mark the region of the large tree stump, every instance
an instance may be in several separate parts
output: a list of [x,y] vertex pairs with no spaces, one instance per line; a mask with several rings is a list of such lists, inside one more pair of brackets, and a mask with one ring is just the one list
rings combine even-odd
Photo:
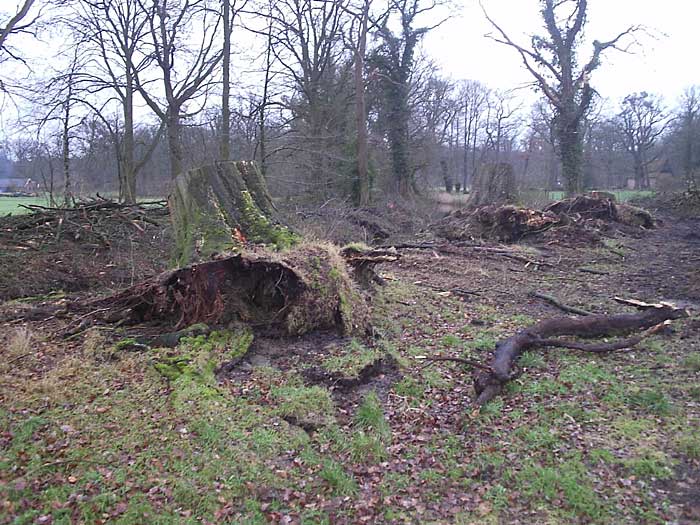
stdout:
[[[337,249],[330,245],[315,245],[307,244],[280,254],[266,252],[237,254],[169,271],[152,280],[138,284],[114,296],[103,299],[91,305],[100,307],[100,316],[104,321],[124,324],[157,323],[176,330],[197,323],[220,325],[232,323],[243,323],[271,334],[282,336],[297,336],[316,330],[336,329],[341,335],[363,335],[369,326],[369,307],[363,295],[349,273],[350,268]],[[370,251],[367,256],[373,265],[380,262]],[[364,260],[361,254],[354,253],[354,263],[359,264]]]
[[218,163],[190,170],[176,177],[169,202],[175,233],[176,244],[174,261],[177,266],[184,266],[198,260],[207,260],[216,254],[230,251],[235,247],[247,241],[285,248],[295,243],[296,237],[281,220],[267,190],[265,182],[255,163],[251,161],[231,161]]
[[485,169],[480,171],[473,182],[470,198],[468,204],[471,207],[479,207],[489,205],[501,205],[515,202],[517,195],[516,183],[514,170],[511,164],[503,162],[499,162],[491,165]]

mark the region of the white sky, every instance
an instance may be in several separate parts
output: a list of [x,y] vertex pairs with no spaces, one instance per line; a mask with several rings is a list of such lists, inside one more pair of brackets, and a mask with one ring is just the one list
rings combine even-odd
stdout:
[[[631,25],[644,25],[649,32],[638,34],[639,45],[634,48],[634,54],[626,54],[611,50],[604,56],[602,66],[592,75],[592,84],[608,102],[608,111],[615,111],[618,103],[625,95],[638,90],[661,94],[668,106],[673,107],[686,87],[700,84],[700,68],[696,56],[700,47],[700,0],[589,0],[589,12],[586,36],[589,40],[609,40]],[[441,67],[442,74],[455,79],[477,79],[491,88],[512,89],[532,81],[515,51],[484,37],[493,30],[485,19],[477,0],[452,0],[454,17],[429,34],[424,43],[425,52]],[[482,0],[489,14],[497,22],[518,42],[528,44],[530,34],[543,33],[538,0]],[[28,55],[36,71],[44,71],[56,59],[51,57],[57,49],[58,39],[45,35],[44,42],[25,40],[21,48],[25,51],[33,49]],[[0,113],[0,139],[15,114],[14,107],[6,104]],[[525,111],[537,95],[532,91],[522,90],[517,94],[527,102],[523,107]],[[19,0],[0,0],[0,11],[13,7]],[[584,60],[590,56],[591,44],[581,47],[581,55]],[[249,53],[251,41],[244,37],[247,44],[240,46]],[[144,107],[143,114],[150,118],[150,112]],[[374,0],[380,5],[384,0]]]
[[[692,0],[589,0],[589,11],[586,35],[590,40],[608,41],[631,25],[644,25],[652,35],[639,34],[634,54],[626,54],[611,50],[604,56],[602,66],[592,75],[592,83],[604,98],[617,101],[633,91],[647,91],[662,94],[667,104],[674,105],[684,89],[694,84],[700,84],[700,66],[697,59],[700,43],[700,2]],[[491,87],[508,89],[532,80],[514,50],[485,38],[492,29],[484,17],[477,0],[456,0],[458,15],[426,37],[425,47],[445,72],[455,79],[465,78],[479,80]],[[488,13],[517,43],[528,44],[530,34],[542,34],[538,0],[483,0]],[[581,48],[582,57],[590,56],[592,46],[588,45]]]

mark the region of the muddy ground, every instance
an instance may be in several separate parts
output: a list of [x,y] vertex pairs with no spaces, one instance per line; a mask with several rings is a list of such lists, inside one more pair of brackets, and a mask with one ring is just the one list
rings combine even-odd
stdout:
[[[133,335],[129,330],[99,327],[65,338],[57,335],[77,319],[69,314],[23,315],[38,308],[96,296],[124,281],[104,276],[104,288],[89,279],[76,291],[43,289],[35,297],[6,298],[0,309],[6,320],[0,326],[0,523],[700,523],[700,232],[700,218],[681,218],[661,214],[659,228],[633,235],[617,232],[599,245],[563,246],[554,241],[511,247],[517,257],[465,247],[447,254],[438,248],[403,249],[401,262],[379,268],[387,284],[372,297],[374,334],[365,340],[347,340],[325,332],[291,340],[270,339],[260,332],[235,367],[219,371],[216,382],[164,377],[155,370],[158,352],[123,343]],[[599,356],[556,349],[526,353],[521,362],[522,374],[508,387],[506,395],[479,412],[473,411],[471,375],[461,364],[438,363],[427,367],[423,356],[443,355],[486,361],[496,341],[537,320],[564,314],[533,296],[536,290],[595,313],[626,312],[614,297],[674,302],[691,310],[691,318],[674,324],[673,332],[648,339],[632,351]],[[150,262],[162,245],[145,243],[140,252]],[[139,266],[140,277],[159,270],[157,264]],[[21,277],[31,282],[32,266]]]

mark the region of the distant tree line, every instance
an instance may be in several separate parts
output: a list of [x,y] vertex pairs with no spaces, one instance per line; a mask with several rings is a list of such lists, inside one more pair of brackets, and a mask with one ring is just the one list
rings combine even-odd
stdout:
[[[364,207],[381,196],[407,196],[437,187],[462,192],[485,166],[501,162],[511,163],[522,188],[562,189],[574,194],[586,188],[695,187],[700,171],[699,88],[689,88],[681,100],[669,106],[656,95],[645,92],[630,93],[615,109],[605,105],[592,87],[591,78],[605,52],[619,48],[636,27],[627,28],[608,42],[595,41],[589,57],[579,56],[587,12],[586,0],[540,1],[545,33],[524,46],[514,41],[493,21],[494,39],[517,50],[543,98],[526,108],[513,91],[490,88],[475,80],[454,81],[446,77],[424,53],[421,43],[427,33],[438,30],[448,13],[443,4],[429,0],[207,0],[67,0],[38,4],[26,0],[0,17],[0,65],[4,65],[0,85],[6,102],[23,110],[15,132],[2,146],[19,177],[35,179],[56,203],[70,204],[76,194],[100,191],[132,203],[142,195],[167,195],[170,180],[183,170],[224,159],[256,159],[276,196],[294,201],[325,202],[333,198]],[[27,68],[35,58],[22,44],[41,37],[62,42],[44,68]]]

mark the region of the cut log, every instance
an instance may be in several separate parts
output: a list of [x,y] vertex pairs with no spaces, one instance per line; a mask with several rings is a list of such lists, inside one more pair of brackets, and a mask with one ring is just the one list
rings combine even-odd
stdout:
[[[488,371],[479,368],[473,372],[474,387],[477,395],[476,404],[481,407],[500,394],[504,386],[513,376],[513,370],[519,357],[526,351],[534,348],[551,347],[556,346],[598,353],[614,351],[636,345],[645,337],[657,331],[665,322],[687,317],[688,313],[684,310],[665,303],[657,304],[638,303],[642,311],[632,314],[606,315],[590,315],[580,318],[560,317],[546,320],[524,329],[511,337],[498,343]],[[587,338],[596,338],[630,334],[636,331],[646,331],[640,336],[621,341],[596,345],[586,345],[552,338],[564,336],[575,336]]]
[[279,249],[289,247],[297,241],[296,236],[280,219],[268,192],[264,179],[255,163],[250,161],[232,161],[213,164],[182,173],[175,180],[169,203],[175,233],[176,245],[174,260],[177,266],[184,266],[197,261],[209,260],[213,255],[228,252],[246,242],[270,245]]

